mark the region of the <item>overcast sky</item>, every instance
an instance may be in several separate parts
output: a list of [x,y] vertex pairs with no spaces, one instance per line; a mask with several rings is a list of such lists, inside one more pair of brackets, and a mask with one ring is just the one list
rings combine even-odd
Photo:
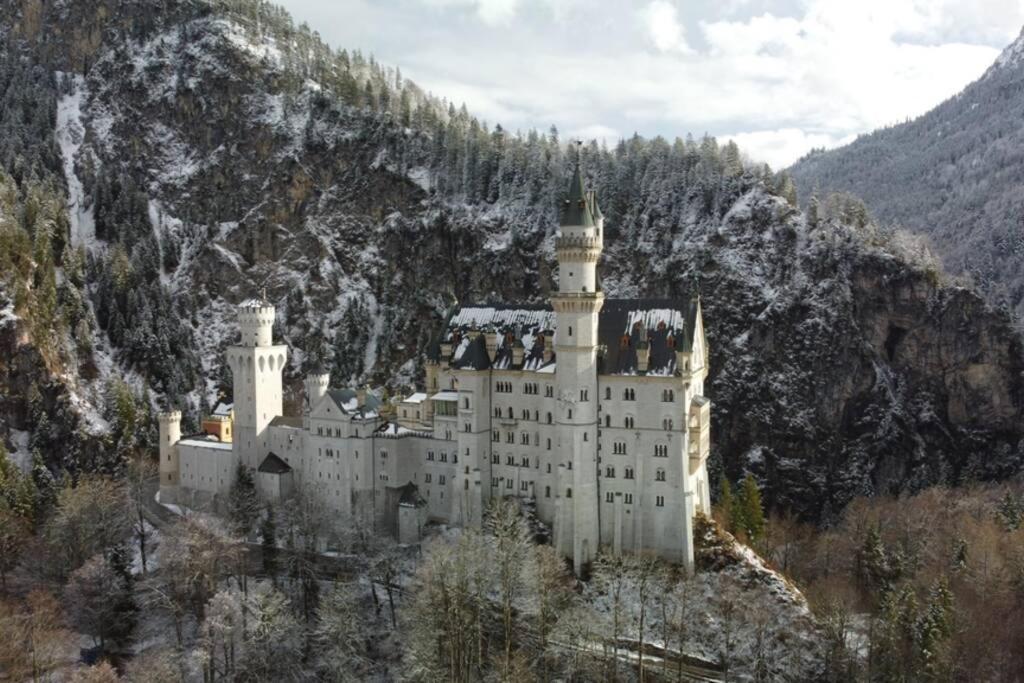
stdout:
[[636,131],[645,136],[711,133],[721,139],[734,138],[750,156],[783,168],[812,147],[836,146],[863,132],[921,114],[980,76],[1024,25],[1024,0],[279,0],[299,22],[305,21],[332,45],[371,53],[433,93],[466,105],[475,116],[515,131],[557,125],[562,135],[604,139],[610,144]]

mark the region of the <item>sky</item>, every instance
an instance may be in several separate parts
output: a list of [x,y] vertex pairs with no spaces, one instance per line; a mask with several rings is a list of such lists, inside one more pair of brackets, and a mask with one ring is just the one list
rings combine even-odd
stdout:
[[1016,39],[1024,22],[1023,0],[276,0],[335,48],[361,49],[437,95],[466,106],[476,117],[511,130],[546,129],[555,124],[563,138],[604,139],[609,145],[636,132],[646,136],[710,135],[735,140],[750,158],[782,169],[813,148],[842,145],[863,133],[922,114],[982,75],[1004,47]]

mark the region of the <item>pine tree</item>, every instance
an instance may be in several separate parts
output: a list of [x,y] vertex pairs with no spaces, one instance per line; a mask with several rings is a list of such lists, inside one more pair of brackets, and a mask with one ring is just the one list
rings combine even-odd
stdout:
[[278,550],[277,546],[275,512],[272,506],[268,505],[265,516],[260,527],[263,570],[271,577],[272,582],[276,583],[276,578],[278,570],[278,564],[277,560]]
[[743,530],[750,542],[755,542],[763,536],[765,529],[764,513],[761,498],[760,490],[752,474],[748,473],[744,479],[740,500],[742,511]]
[[228,516],[233,532],[245,539],[249,537],[257,520],[260,506],[252,472],[243,462],[238,462],[235,474],[235,479],[230,488],[228,498]]
[[737,509],[737,502],[733,494],[731,485],[728,479],[724,475],[720,478],[719,485],[720,492],[718,504],[719,510],[718,517],[724,528],[731,533],[736,533],[738,524],[742,519],[742,511]]
[[1004,527],[1008,531],[1013,531],[1019,528],[1024,517],[1024,513],[1019,498],[1008,491],[999,502],[997,509],[997,513]]

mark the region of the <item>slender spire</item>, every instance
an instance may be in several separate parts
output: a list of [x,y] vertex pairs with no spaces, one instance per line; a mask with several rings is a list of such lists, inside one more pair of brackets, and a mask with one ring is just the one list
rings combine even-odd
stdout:
[[561,220],[561,226],[574,226],[593,227],[594,223],[591,208],[588,202],[587,194],[584,188],[581,165],[581,154],[582,140],[575,141],[576,155],[573,174],[568,191],[568,197],[563,201]]

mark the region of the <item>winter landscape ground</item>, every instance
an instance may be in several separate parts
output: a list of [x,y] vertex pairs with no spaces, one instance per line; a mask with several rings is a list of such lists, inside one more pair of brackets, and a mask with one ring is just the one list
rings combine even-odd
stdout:
[[701,296],[710,356],[712,518],[697,517],[694,574],[655,558],[603,552],[581,577],[553,550],[527,499],[495,502],[480,530],[431,524],[422,543],[400,545],[380,529],[337,518],[311,490],[267,507],[242,469],[220,516],[158,500],[156,413],[180,407],[186,434],[233,391],[224,351],[236,339],[235,305],[262,292],[278,306],[274,337],[289,345],[284,414],[301,415],[303,376],[321,361],[338,387],[372,386],[384,403],[423,387],[428,349],[454,301],[543,303],[558,284],[555,242],[559,209],[576,157],[557,129],[512,133],[417,85],[366,53],[329,47],[310,29],[263,0],[6,0],[0,4],[0,680],[105,681],[475,680],[1016,681],[1024,678],[1024,348],[1021,336],[1020,116],[1024,78],[1021,41],[1012,44],[982,79],[920,119],[882,130],[779,172],[750,159],[735,143],[688,135],[585,142],[580,150],[587,186],[598,191],[607,229],[600,269],[602,290],[614,298]]

